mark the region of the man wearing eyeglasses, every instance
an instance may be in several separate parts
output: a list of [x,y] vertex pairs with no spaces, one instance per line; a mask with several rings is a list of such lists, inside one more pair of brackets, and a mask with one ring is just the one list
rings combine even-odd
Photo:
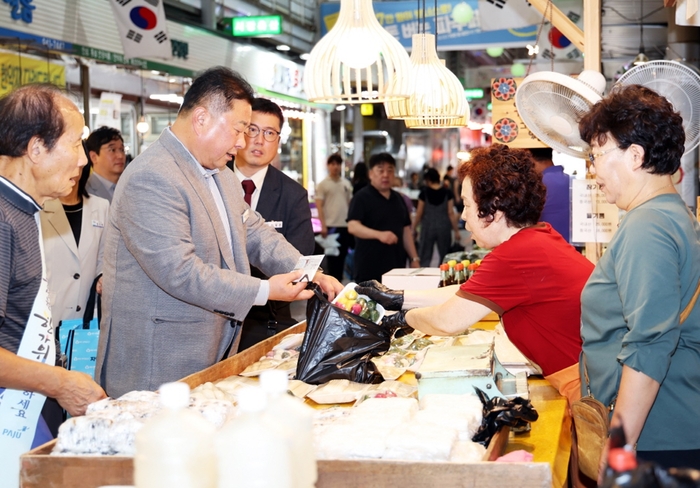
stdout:
[[[279,106],[270,100],[263,98],[255,98],[252,103],[251,123],[245,132],[245,148],[239,150],[235,158],[234,170],[242,186],[242,193],[252,209],[260,213],[268,225],[277,230],[303,255],[312,255],[315,244],[308,195],[304,187],[272,165],[279,151],[281,129],[284,122],[284,116]],[[296,323],[291,315],[289,302],[281,301],[268,301],[266,305],[253,307],[246,317],[243,326],[239,350],[247,348]],[[253,267],[251,275],[265,279],[267,277],[259,270]]]

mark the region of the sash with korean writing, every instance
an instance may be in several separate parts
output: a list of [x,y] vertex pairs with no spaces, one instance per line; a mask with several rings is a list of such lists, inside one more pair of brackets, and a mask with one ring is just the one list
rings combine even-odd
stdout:
[[[0,396],[0,468],[2,474],[2,486],[15,487],[19,486],[20,463],[20,455],[28,451],[33,441],[46,397],[35,392],[6,389]],[[55,344],[53,327],[50,310],[43,243],[38,211],[34,215],[39,229],[39,241],[42,264],[42,278],[17,354],[23,358],[43,363],[51,366],[55,365]]]

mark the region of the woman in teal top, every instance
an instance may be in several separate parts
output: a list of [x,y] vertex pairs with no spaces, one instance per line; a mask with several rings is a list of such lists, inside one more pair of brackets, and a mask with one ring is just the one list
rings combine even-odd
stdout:
[[623,425],[628,444],[637,446],[637,457],[667,466],[700,468],[700,304],[681,326],[679,316],[693,296],[700,277],[700,227],[676,192],[671,177],[679,169],[685,141],[681,117],[664,97],[644,87],[634,85],[617,89],[596,105],[579,123],[582,137],[591,147],[590,159],[597,183],[609,201],[627,212],[582,292],[582,321],[583,355],[586,361],[592,395],[606,405],[615,404],[610,425]]

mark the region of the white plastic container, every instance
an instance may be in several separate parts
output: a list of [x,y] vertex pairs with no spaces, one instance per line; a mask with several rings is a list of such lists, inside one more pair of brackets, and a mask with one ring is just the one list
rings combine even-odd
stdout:
[[260,383],[268,398],[268,405],[264,417],[265,421],[285,437],[290,451],[292,467],[293,488],[314,488],[317,478],[317,468],[312,434],[313,420],[313,410],[298,399],[288,394],[289,381],[286,372],[279,370],[269,370],[261,372]]
[[237,392],[239,415],[228,422],[217,433],[215,442],[218,464],[218,488],[292,488],[292,472],[291,459],[286,438],[265,422],[263,417],[267,404],[266,394],[258,387],[246,387]]
[[136,488],[216,488],[217,465],[213,443],[215,427],[198,414],[189,410],[189,386],[182,382],[163,384],[158,391],[162,410],[145,424],[143,428],[137,433],[135,441],[136,452],[134,462],[134,482]]

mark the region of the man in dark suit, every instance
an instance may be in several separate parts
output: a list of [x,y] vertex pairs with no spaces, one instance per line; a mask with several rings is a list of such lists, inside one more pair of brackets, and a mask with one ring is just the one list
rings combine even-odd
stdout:
[[[303,255],[310,255],[314,249],[314,237],[307,191],[298,183],[287,176],[271,164],[277,157],[280,142],[280,134],[284,121],[284,117],[279,106],[270,100],[263,98],[255,98],[252,103],[252,118],[245,137],[246,147],[238,151],[235,159],[234,170],[242,184],[244,197],[251,207],[262,215],[268,225],[277,230]],[[291,315],[289,302],[269,301],[266,305],[253,307],[244,321],[239,349],[244,349],[253,345],[296,323]],[[266,277],[254,267],[252,271],[253,276]]]

